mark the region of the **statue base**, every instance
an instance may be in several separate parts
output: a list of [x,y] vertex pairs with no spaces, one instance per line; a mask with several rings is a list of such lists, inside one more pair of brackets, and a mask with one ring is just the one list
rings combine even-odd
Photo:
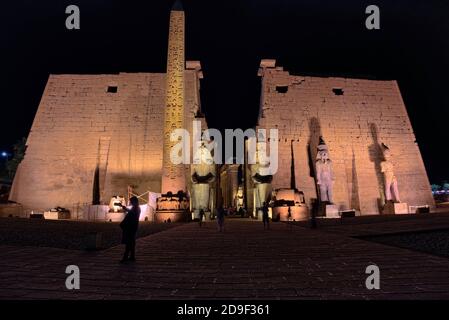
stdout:
[[327,205],[326,205],[324,209],[325,211],[325,217],[328,218],[340,218],[339,211],[339,209],[337,205],[329,204]]
[[187,222],[191,221],[191,214],[186,210],[157,210],[154,217],[154,221],[158,223],[179,222]]
[[318,217],[327,218],[340,218],[339,211],[339,209],[337,205],[332,204],[328,202],[321,202],[319,206],[318,215]]
[[283,206],[281,207],[273,207],[272,210],[272,217],[273,221],[301,221],[308,220],[309,218],[309,211],[307,206],[291,206],[290,209],[291,216],[289,220],[288,211],[289,206]]
[[44,218],[47,220],[67,220],[71,218],[70,212],[66,211],[45,211],[44,214]]
[[176,194],[169,192],[166,194],[162,194],[161,197],[157,198],[157,209],[154,215],[154,222],[158,223],[179,222],[188,222],[192,220],[192,217],[189,211],[189,200],[186,194],[181,191]]
[[388,201],[383,208],[382,213],[383,214],[409,214],[408,206],[407,203],[394,203],[390,201]]
[[112,212],[106,213],[106,220],[108,221],[115,222],[119,222],[123,221],[123,220],[126,215],[126,213],[122,211],[118,211],[120,212]]

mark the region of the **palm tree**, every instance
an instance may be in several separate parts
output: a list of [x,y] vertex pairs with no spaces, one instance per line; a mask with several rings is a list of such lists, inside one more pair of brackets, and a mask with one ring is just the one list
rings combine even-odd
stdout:
[[24,136],[23,138],[17,141],[13,146],[13,155],[12,159],[8,160],[6,164],[7,175],[8,179],[12,181],[15,175],[19,165],[24,158],[26,151],[27,146],[26,143],[26,139]]

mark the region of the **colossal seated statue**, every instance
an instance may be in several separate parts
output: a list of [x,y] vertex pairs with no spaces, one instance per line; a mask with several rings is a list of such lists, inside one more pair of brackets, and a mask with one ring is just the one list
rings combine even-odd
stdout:
[[210,209],[210,185],[215,179],[215,172],[216,166],[210,150],[202,143],[195,157],[194,162],[191,166],[192,194],[191,201],[192,199],[192,209],[195,213],[195,216],[199,215],[200,210],[209,211]]

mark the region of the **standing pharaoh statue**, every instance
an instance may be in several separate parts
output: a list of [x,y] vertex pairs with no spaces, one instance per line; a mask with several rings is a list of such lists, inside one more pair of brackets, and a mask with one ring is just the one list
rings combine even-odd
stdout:
[[333,204],[333,184],[335,180],[332,167],[332,162],[329,157],[328,148],[324,141],[322,137],[320,137],[319,144],[317,148],[316,167],[316,181],[319,188],[320,194],[320,200],[323,202]]
[[197,152],[196,158],[191,166],[192,194],[192,209],[194,213],[194,218],[198,218],[201,210],[205,212],[210,211],[210,185],[215,179],[215,167],[214,160],[209,149],[203,143]]
[[382,144],[383,148],[384,160],[381,164],[381,171],[384,176],[385,198],[387,202],[401,203],[400,202],[397,179],[394,173],[394,166],[391,160],[391,152],[389,148],[384,144]]
[[251,175],[254,187],[255,197],[255,202],[254,206],[256,210],[263,207],[263,203],[268,201],[271,194],[271,184],[273,176],[268,174],[270,165],[269,159],[261,156],[262,154],[266,155],[266,145],[262,141],[257,143],[255,159],[257,159],[255,164],[251,165]]

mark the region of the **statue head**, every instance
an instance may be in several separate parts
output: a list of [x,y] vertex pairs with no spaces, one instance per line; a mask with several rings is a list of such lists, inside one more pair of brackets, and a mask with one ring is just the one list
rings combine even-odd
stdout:
[[330,160],[328,149],[328,148],[322,137],[320,135],[319,142],[319,143],[317,147],[317,152],[316,161],[325,161]]
[[194,159],[194,163],[202,164],[205,165],[210,165],[214,164],[214,159],[212,155],[210,150],[207,147],[204,142],[201,142],[201,145],[198,150],[196,154],[196,159]]
[[327,150],[324,150],[320,152],[321,160],[325,161],[330,160],[329,155]]
[[384,159],[387,161],[391,159],[391,152],[388,146],[383,143],[382,142],[382,147],[383,151]]
[[266,144],[263,142],[257,142],[256,149],[256,156],[257,162],[260,166],[264,167],[268,167],[270,164],[269,158],[264,156],[267,154]]

